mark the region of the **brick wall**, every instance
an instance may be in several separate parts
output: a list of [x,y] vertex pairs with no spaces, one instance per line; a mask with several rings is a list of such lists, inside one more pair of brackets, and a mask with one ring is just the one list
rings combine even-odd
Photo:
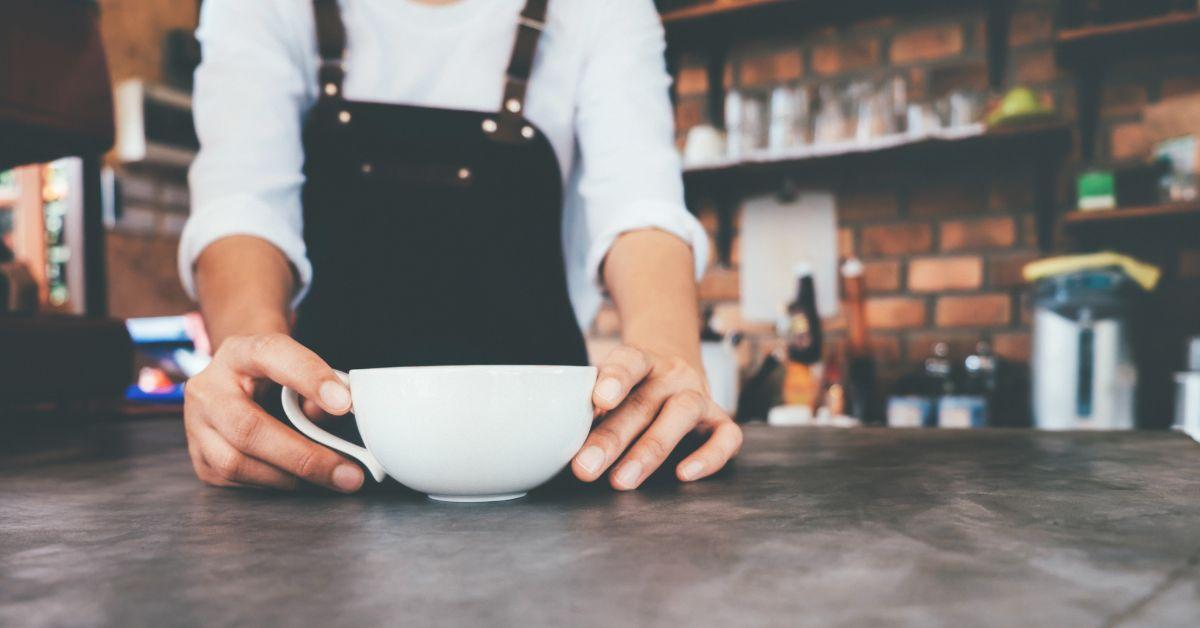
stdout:
[[[965,355],[979,339],[990,340],[999,354],[1017,362],[1028,362],[1030,350],[1030,310],[1020,275],[1021,266],[1037,257],[1031,170],[1022,165],[983,162],[925,167],[918,163],[888,171],[847,173],[827,185],[837,196],[840,254],[858,256],[865,262],[872,343],[888,377],[894,377],[925,357],[934,341],[947,341],[956,355]],[[882,16],[855,23],[817,27],[789,37],[747,44],[733,50],[724,77],[727,86],[767,92],[777,84],[815,85],[859,79],[908,78],[910,99],[940,96],[956,88],[987,90],[986,31],[982,10],[952,9],[938,13],[904,16]],[[1194,56],[1184,59],[1153,58],[1114,67],[1104,86],[1098,144],[1102,159],[1132,157],[1146,149],[1139,122],[1143,106],[1164,96],[1200,89],[1200,66]],[[1053,43],[1054,0],[1021,0],[1011,18],[1008,85],[1028,85],[1070,118],[1075,110],[1073,77],[1056,65]],[[749,348],[742,353],[746,365],[776,343],[769,325],[741,323],[737,309],[737,250],[740,243],[735,239],[732,268],[711,267],[701,286],[702,299],[716,306],[720,321],[749,335]],[[707,122],[705,57],[682,58],[677,87],[677,122],[680,144],[690,126]],[[592,337],[609,339],[620,332],[614,311],[604,311]],[[1181,273],[1200,273],[1200,250],[1184,252],[1177,261]],[[1069,182],[1078,162],[1078,157],[1064,169],[1059,205],[1070,206]],[[713,236],[717,220],[711,208],[695,208]],[[840,319],[828,324],[835,345],[843,332]],[[1059,237],[1058,249],[1070,248],[1072,243]]]

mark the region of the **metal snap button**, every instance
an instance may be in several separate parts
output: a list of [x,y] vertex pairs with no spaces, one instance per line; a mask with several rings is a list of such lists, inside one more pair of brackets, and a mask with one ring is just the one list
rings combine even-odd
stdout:
[[329,96],[335,96],[338,92],[338,88],[336,84],[332,83],[327,83],[324,88],[324,93]]
[[487,118],[482,123],[482,128],[485,133],[493,133],[498,129],[497,124],[494,119]]
[[348,124],[351,120],[351,116],[350,112],[346,111],[341,111],[338,115],[338,120],[343,124]]
[[457,173],[458,179],[463,180],[467,180],[471,177],[471,173],[470,169],[466,168],[460,168]]
[[507,110],[513,113],[517,113],[521,110],[522,106],[520,101],[514,98],[506,100],[506,106]]
[[361,172],[365,175],[370,175],[373,171],[373,165],[369,163],[364,163],[361,167]]
[[535,130],[530,126],[526,126],[522,128],[521,133],[522,136],[527,139],[532,139],[535,135]]

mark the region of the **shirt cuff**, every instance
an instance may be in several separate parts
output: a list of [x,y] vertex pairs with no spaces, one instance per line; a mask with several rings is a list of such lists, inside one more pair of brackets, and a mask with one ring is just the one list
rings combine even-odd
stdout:
[[197,300],[194,266],[202,251],[215,241],[228,236],[243,235],[259,237],[277,247],[291,263],[297,273],[298,285],[290,307],[296,308],[307,293],[312,277],[312,266],[306,255],[306,248],[298,225],[293,225],[274,208],[251,196],[225,197],[217,204],[197,208],[187,222],[181,236],[177,259],[179,272],[184,290],[193,300]]
[[616,239],[625,233],[643,229],[657,229],[674,235],[690,246],[693,253],[695,278],[698,282],[706,271],[709,259],[709,241],[707,233],[698,220],[684,206],[662,201],[639,201],[626,206],[622,212],[627,218],[615,221],[593,239],[586,261],[586,273],[600,290],[604,292],[604,282],[600,272],[600,267]]

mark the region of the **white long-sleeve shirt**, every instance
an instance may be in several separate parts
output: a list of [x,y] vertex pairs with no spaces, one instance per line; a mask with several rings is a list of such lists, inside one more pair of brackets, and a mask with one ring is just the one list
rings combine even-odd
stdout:
[[[579,323],[588,326],[602,300],[599,266],[616,237],[630,230],[653,227],[674,234],[692,246],[698,275],[707,264],[708,244],[704,230],[684,206],[680,162],[673,145],[673,117],[668,95],[669,77],[665,70],[663,29],[651,0],[551,0],[527,95],[525,114],[546,133],[558,157],[565,184],[563,243],[570,295]],[[318,53],[311,0],[209,0],[204,3],[199,32],[204,59],[196,73],[194,109],[201,150],[191,170],[192,213],[182,236],[178,263],[185,288],[194,298],[193,264],[205,247],[221,237],[238,234],[262,237],[277,246],[293,264],[301,281],[295,302],[302,300],[313,274],[302,237],[302,122],[317,98]],[[523,0],[463,0],[439,7],[406,0],[340,0],[348,34],[346,99],[444,108],[497,111]]]

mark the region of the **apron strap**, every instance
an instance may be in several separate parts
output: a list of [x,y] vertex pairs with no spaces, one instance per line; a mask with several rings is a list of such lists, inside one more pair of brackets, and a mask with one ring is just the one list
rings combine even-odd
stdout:
[[341,98],[345,74],[344,57],[346,46],[346,32],[337,0],[314,0],[314,11],[318,45],[321,61],[319,72],[319,87],[321,98]]
[[503,100],[496,120],[485,119],[483,131],[493,139],[501,142],[518,143],[531,140],[537,135],[533,125],[528,124],[523,114],[527,87],[539,41],[544,29],[548,0],[527,0],[518,19],[518,28],[506,76]]

